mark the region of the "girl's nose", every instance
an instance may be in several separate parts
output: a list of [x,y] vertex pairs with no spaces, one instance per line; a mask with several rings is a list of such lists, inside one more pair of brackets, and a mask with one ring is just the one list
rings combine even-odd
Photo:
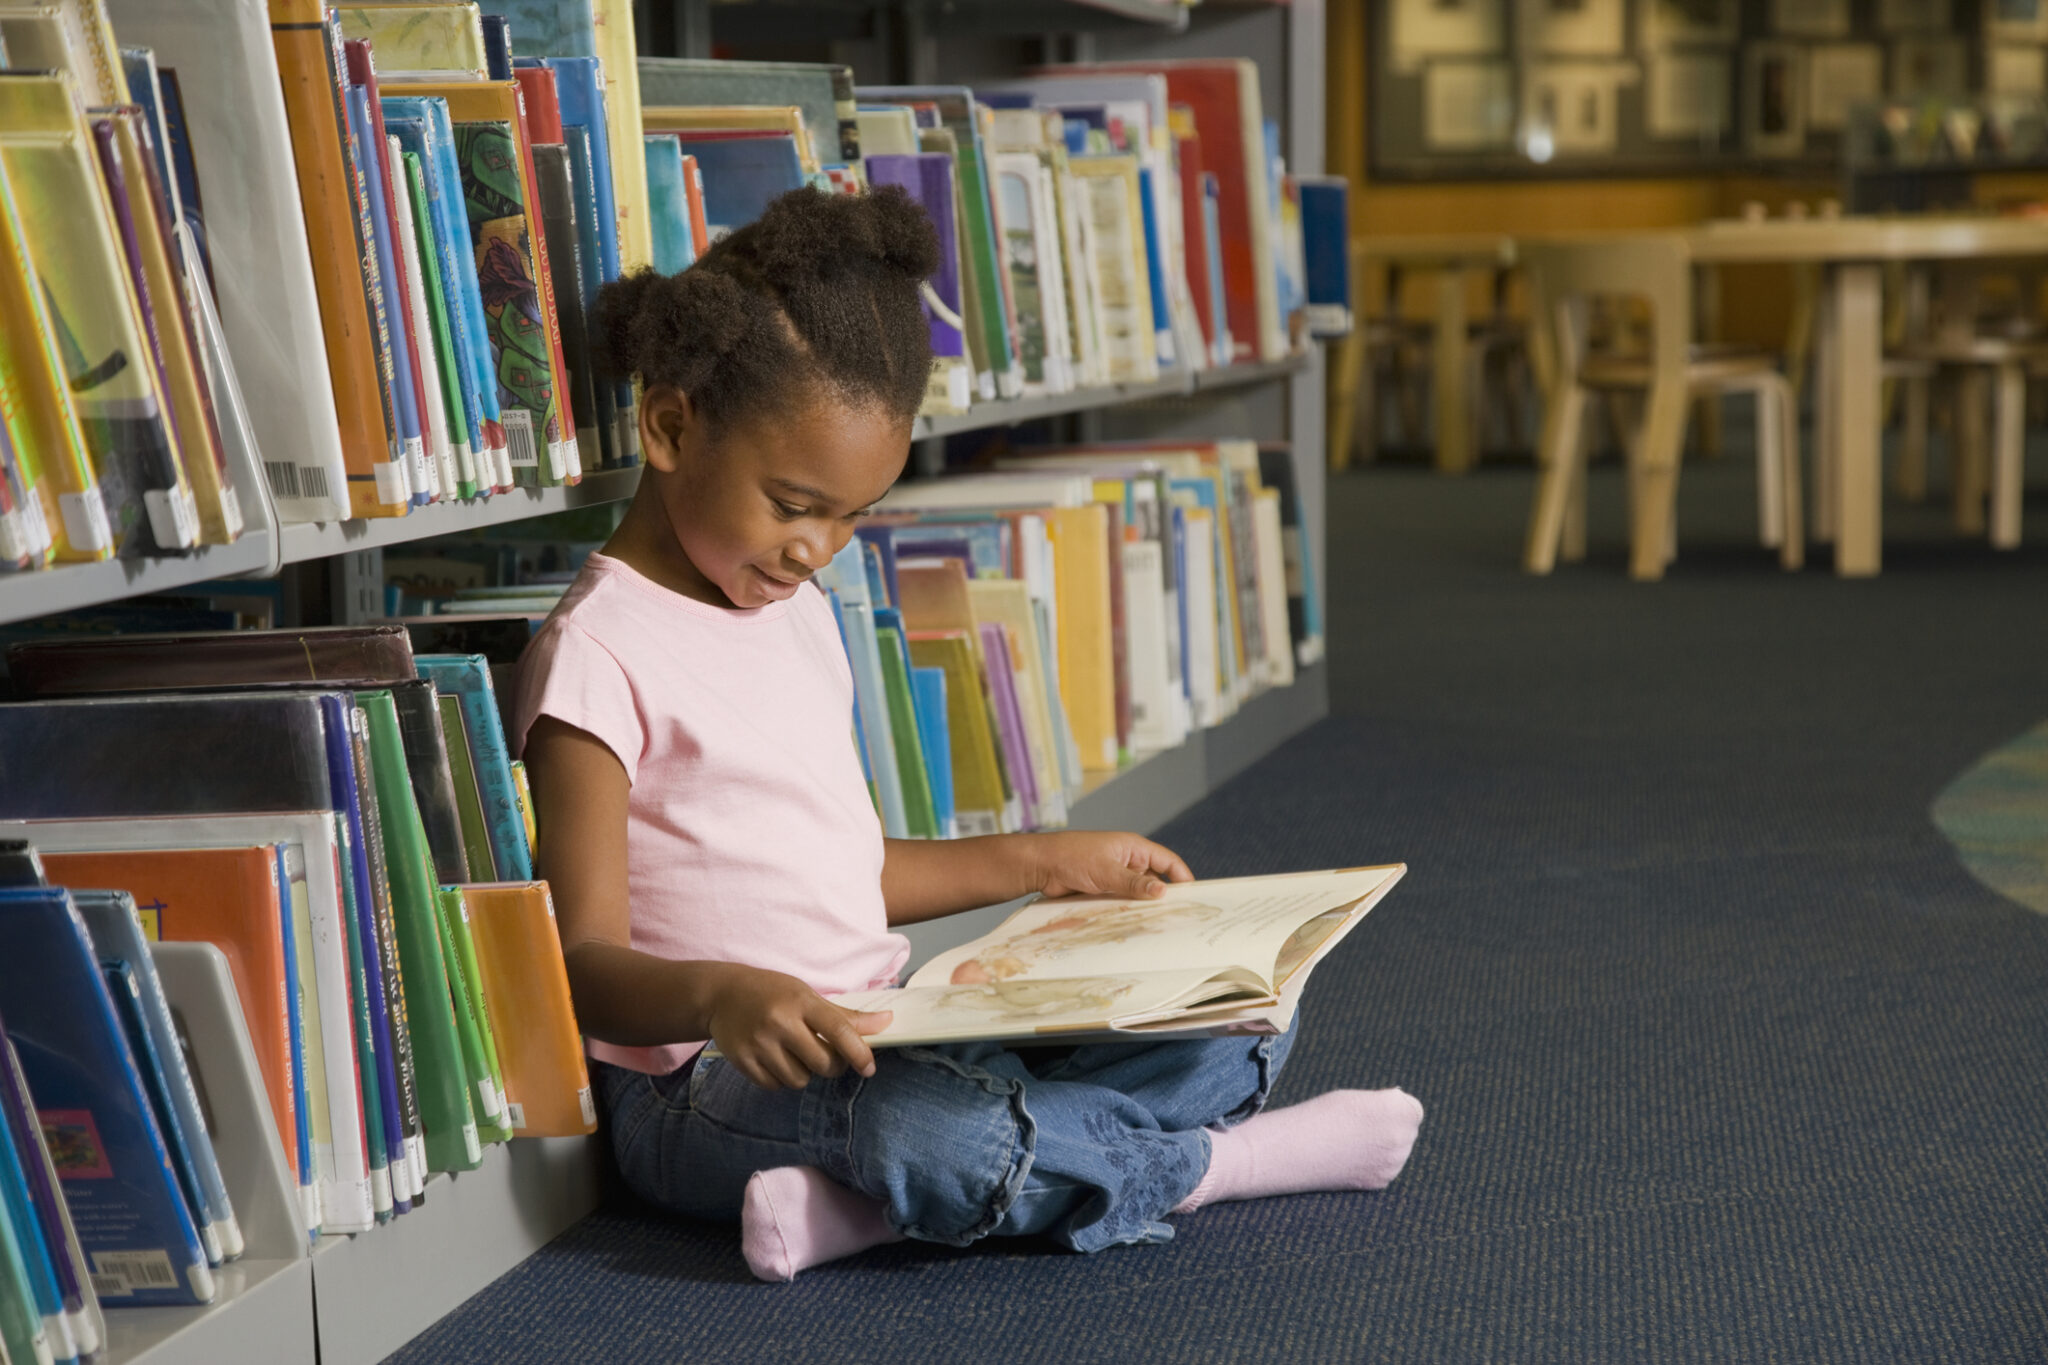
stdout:
[[792,561],[803,567],[807,573],[815,573],[824,568],[851,537],[851,531],[842,536],[832,533],[802,537],[791,542],[786,551]]

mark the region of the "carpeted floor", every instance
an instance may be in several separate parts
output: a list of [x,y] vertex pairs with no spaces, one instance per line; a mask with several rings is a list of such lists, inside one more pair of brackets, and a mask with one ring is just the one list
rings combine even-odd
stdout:
[[395,1362],[764,1361],[1280,1362],[2041,1361],[2048,1348],[2048,921],[1973,881],[1929,816],[1936,794],[1982,755],[2048,716],[2048,506],[2033,509],[2027,549],[2004,557],[1953,542],[1932,510],[1891,513],[1886,575],[1873,582],[1783,576],[1753,543],[1749,472],[1731,461],[1687,472],[1679,563],[1660,586],[1625,581],[1615,474],[1597,473],[1593,560],[1537,582],[1515,571],[1530,476],[1499,468],[1459,482],[1389,468],[1338,478],[1331,493],[1329,586],[1333,717],[1176,822],[1163,836],[1212,876],[1404,858],[1412,875],[1317,974],[1281,1102],[1335,1085],[1406,1086],[1430,1111],[1410,1168],[1384,1195],[1312,1196],[1212,1208],[1184,1221],[1172,1245],[1079,1258],[1029,1246],[883,1248],[775,1288],[749,1281],[733,1235],[621,1206],[593,1216],[393,1358]]

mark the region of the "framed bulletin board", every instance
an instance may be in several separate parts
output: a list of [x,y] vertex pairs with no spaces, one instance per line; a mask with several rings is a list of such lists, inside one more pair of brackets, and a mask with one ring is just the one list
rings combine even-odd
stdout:
[[[1884,99],[1962,97],[1986,86],[1985,51],[1996,54],[2000,78],[2009,85],[2048,76],[2048,0],[1382,0],[1369,6],[1369,142],[1374,176],[1389,180],[1667,175],[1741,166],[1811,172],[1835,169],[1855,109]],[[2025,47],[2018,31],[2039,29],[2038,47]]]

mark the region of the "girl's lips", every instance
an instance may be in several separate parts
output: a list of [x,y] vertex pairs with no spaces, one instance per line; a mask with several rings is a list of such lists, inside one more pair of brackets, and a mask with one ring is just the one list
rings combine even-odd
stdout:
[[779,578],[756,567],[755,571],[762,581],[764,592],[773,600],[786,600],[795,595],[802,585],[802,581],[791,581]]

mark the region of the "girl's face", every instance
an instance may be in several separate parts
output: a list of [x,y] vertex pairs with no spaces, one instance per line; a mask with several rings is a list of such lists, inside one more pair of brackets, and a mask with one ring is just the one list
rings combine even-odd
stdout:
[[716,605],[750,609],[790,598],[849,542],[860,519],[897,479],[907,458],[911,424],[875,409],[850,407],[827,398],[768,420],[732,424],[713,434],[682,394],[672,390],[653,390],[645,398],[642,425],[646,461],[665,476],[659,480],[660,501],[680,557],[670,559],[679,591]]

